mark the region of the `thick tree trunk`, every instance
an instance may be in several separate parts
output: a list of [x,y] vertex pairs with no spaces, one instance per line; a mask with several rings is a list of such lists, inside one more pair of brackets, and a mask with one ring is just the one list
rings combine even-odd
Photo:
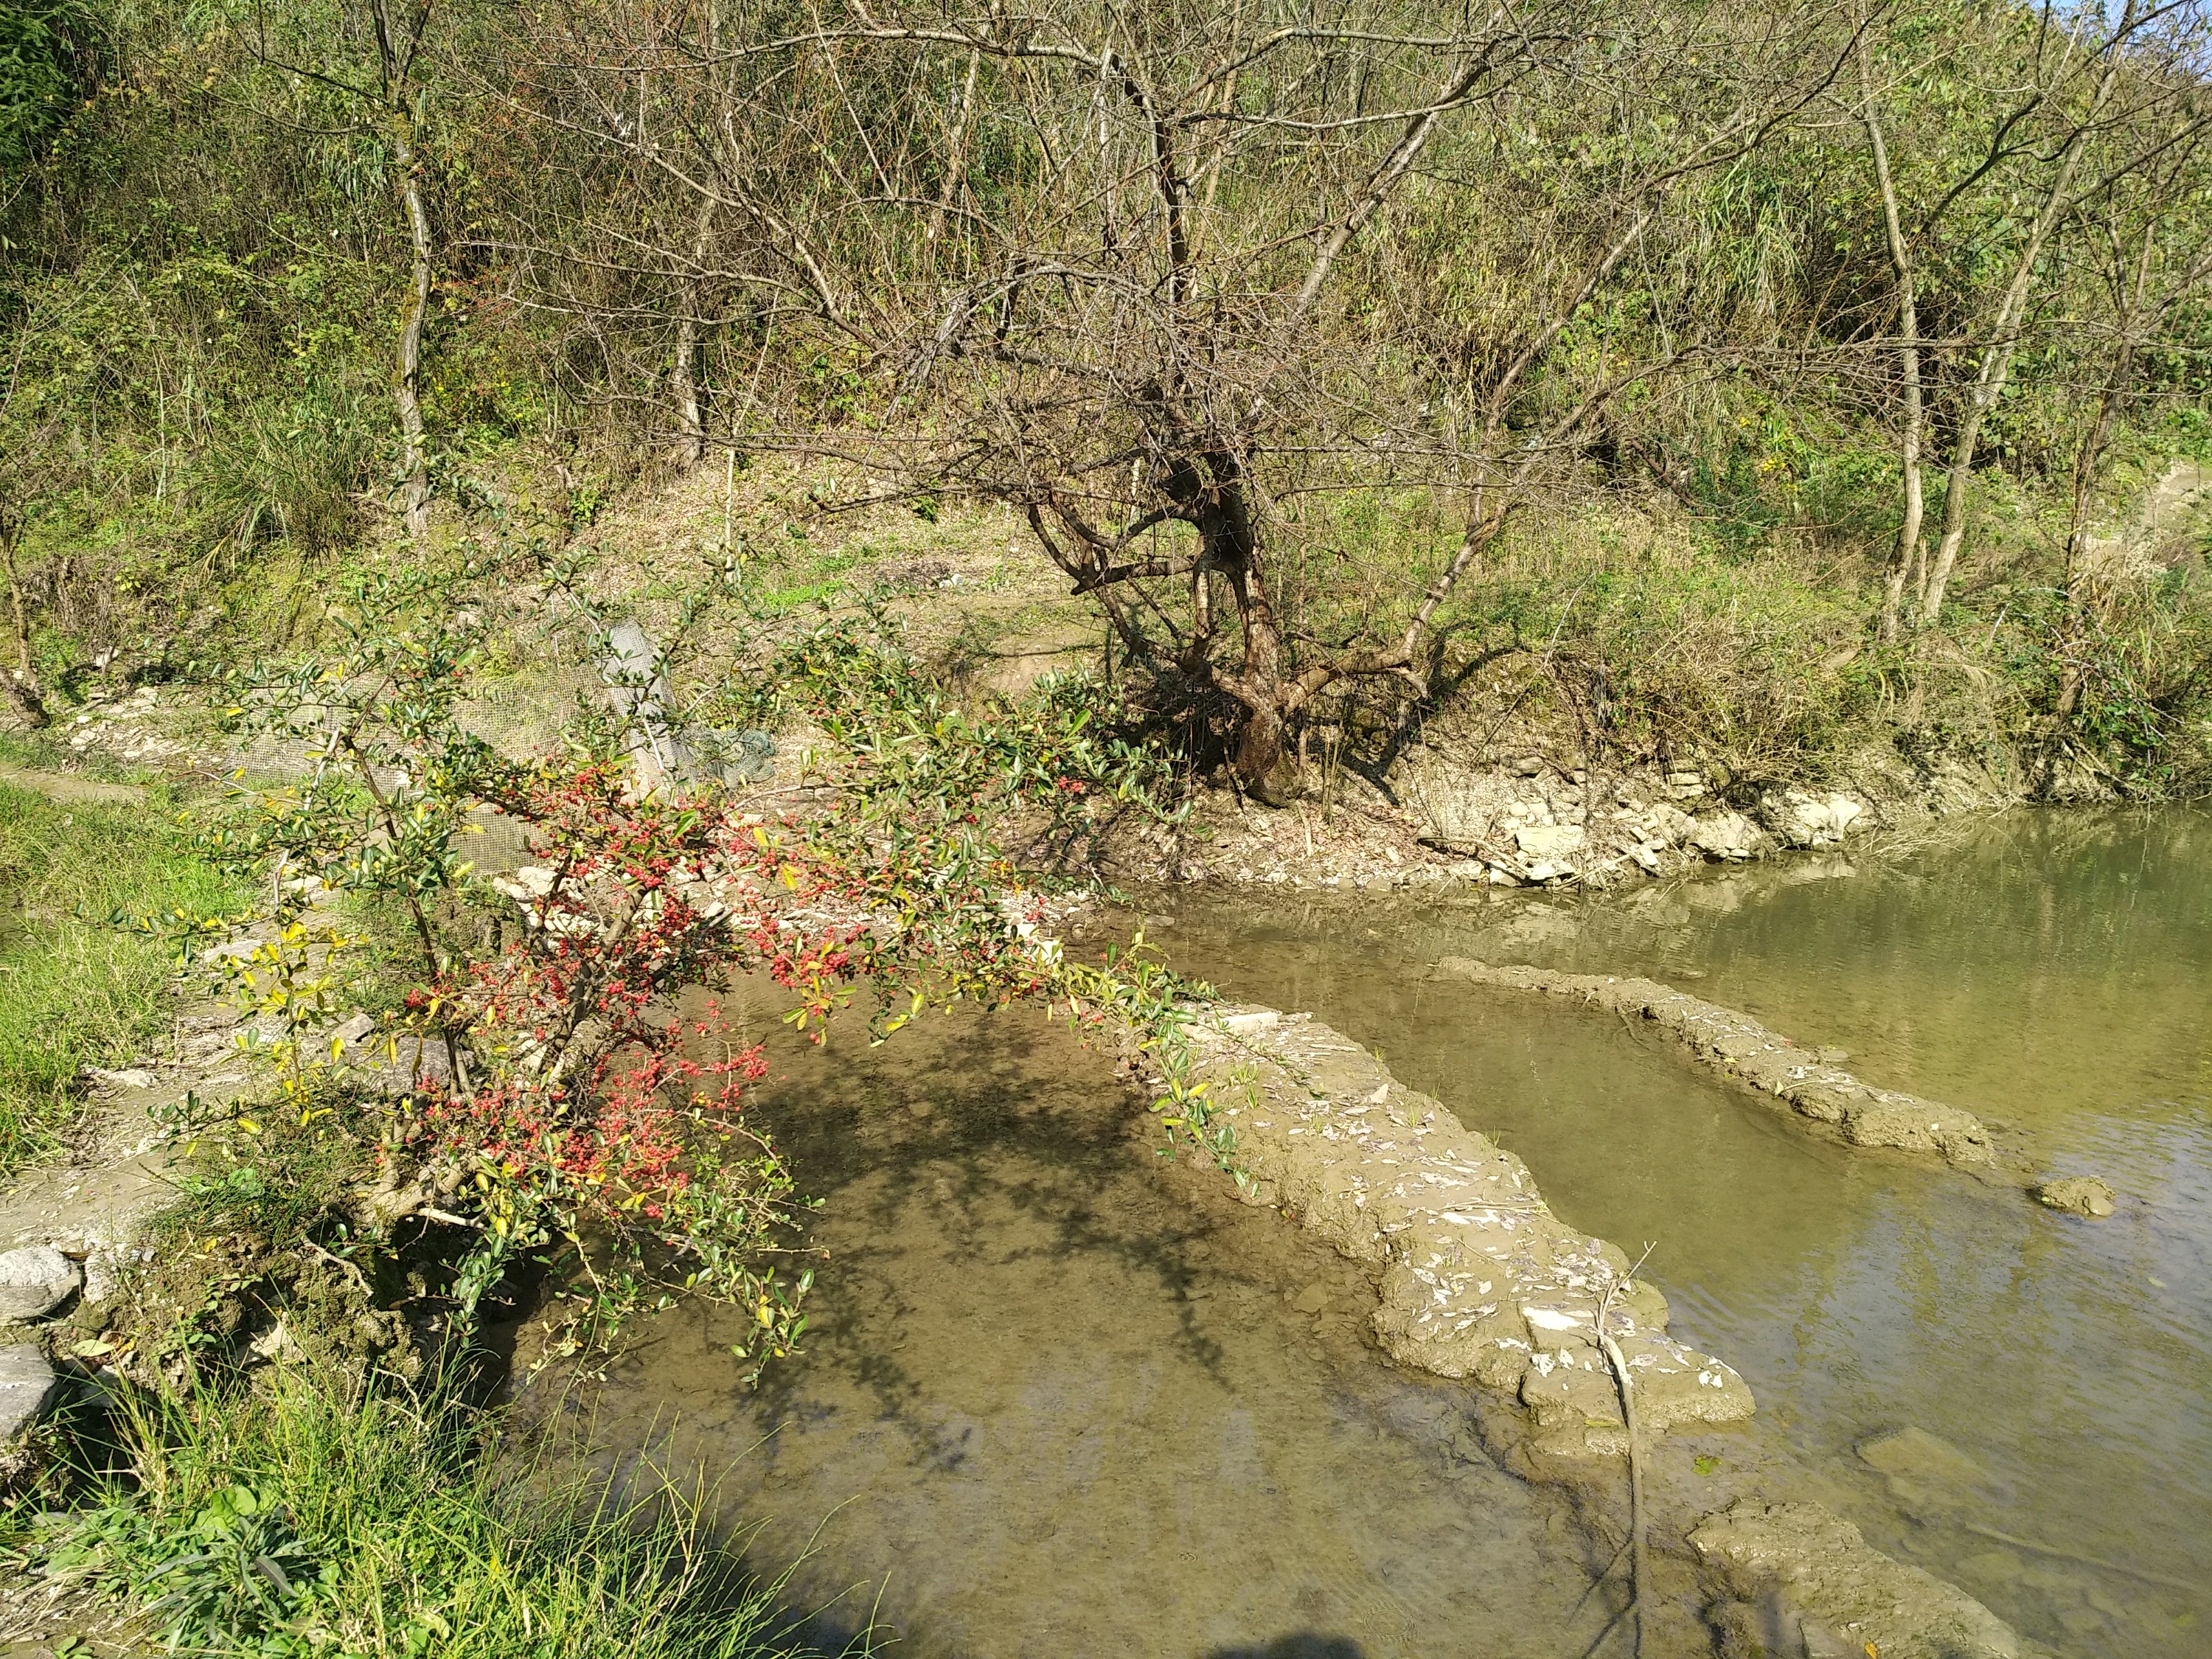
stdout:
[[413,137],[411,117],[403,106],[395,111],[392,131],[396,160],[400,171],[402,201],[408,223],[411,253],[409,304],[399,344],[398,371],[394,396],[403,440],[402,474],[406,529],[410,538],[420,538],[428,530],[430,495],[421,395],[422,340],[431,297],[433,272],[430,231]]
[[[1245,714],[1234,741],[1230,766],[1241,788],[1268,805],[1287,805],[1292,794],[1285,749],[1286,720],[1302,698],[1298,688],[1284,681],[1281,633],[1266,585],[1261,551],[1236,457],[1225,451],[1212,449],[1174,465],[1167,486],[1198,532],[1203,555],[1193,574],[1194,627],[1182,654],[1185,670],[1227,693]],[[1243,658],[1236,672],[1223,670],[1210,660],[1215,629],[1211,583],[1216,575],[1227,585],[1237,609]]]

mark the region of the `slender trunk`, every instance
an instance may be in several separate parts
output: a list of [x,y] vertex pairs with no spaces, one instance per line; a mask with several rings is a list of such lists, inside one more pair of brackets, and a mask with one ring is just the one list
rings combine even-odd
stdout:
[[967,142],[980,67],[981,52],[971,51],[969,56],[964,82],[949,142],[946,167],[939,199],[931,214],[927,228],[927,240],[933,248],[943,237],[948,216],[965,179]]
[[1899,447],[1903,481],[1903,513],[1891,566],[1886,576],[1879,635],[1884,641],[1894,641],[1899,632],[1903,591],[1918,548],[1925,508],[1921,453],[1924,418],[1920,346],[1913,268],[1903,234],[1897,198],[1882,131],[1873,99],[1871,70],[1863,37],[1858,55],[1865,120],[1882,204],[1887,246],[1899,297],[1899,356],[1904,416]]
[[690,247],[689,266],[684,281],[672,381],[678,409],[679,448],[683,467],[688,471],[703,461],[707,446],[702,392],[702,327],[708,293],[706,275],[730,148],[731,69],[721,64],[722,17],[720,0],[709,0],[704,18],[706,57],[720,69],[709,151],[714,175],[701,195]]
[[702,272],[711,245],[718,198],[707,192],[701,198],[690,246],[690,271],[686,279],[676,347],[672,381],[678,410],[680,453],[686,471],[699,465],[706,452],[706,437],[701,388],[702,319],[707,296]]
[[2082,667],[2088,633],[2089,574],[2087,558],[2090,501],[2097,473],[2130,386],[2157,241],[2158,219],[2147,222],[2130,291],[2123,308],[2112,367],[2100,396],[2098,411],[2077,449],[2074,469],[2063,580],[2066,615],[2062,681],[2055,711],[2061,720],[2070,718],[2077,707],[2085,677]]
[[0,564],[3,564],[11,607],[16,667],[6,682],[10,696],[27,721],[35,729],[50,724],[51,717],[33,664],[26,604],[15,555],[21,522],[11,514],[0,511]]
[[430,229],[423,198],[410,116],[402,100],[395,109],[392,134],[410,240],[411,259],[409,307],[400,341],[395,403],[403,436],[402,472],[405,499],[405,524],[410,538],[419,538],[428,532],[430,494],[421,398],[422,339],[431,296],[432,277]]
[[2098,119],[2116,78],[2120,54],[2115,49],[2106,54],[2090,107],[2069,138],[2041,207],[2022,245],[1952,444],[1948,470],[1941,531],[1917,622],[1926,627],[1938,622],[1948,582],[1965,538],[1967,490],[1980,428],[2005,390],[2033,290],[2035,269],[2050,237],[2072,204],[2069,193],[2091,125]]
[[[1221,177],[1224,171],[1229,142],[1224,137],[1213,158],[1206,165],[1203,198],[1190,237],[1194,258],[1211,235]],[[1225,114],[1234,107],[1239,73],[1234,69],[1226,76],[1219,102],[1219,109]]]

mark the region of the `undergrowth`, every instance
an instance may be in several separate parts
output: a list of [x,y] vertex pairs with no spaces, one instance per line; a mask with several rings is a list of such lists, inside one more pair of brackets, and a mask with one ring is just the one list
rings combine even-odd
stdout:
[[708,1495],[660,1485],[622,1493],[517,1456],[501,1444],[502,1419],[447,1387],[413,1390],[387,1376],[347,1392],[300,1367],[264,1374],[254,1385],[124,1393],[109,1418],[110,1433],[77,1440],[74,1508],[59,1513],[27,1498],[0,1512],[0,1566],[37,1577],[88,1626],[115,1621],[180,1651],[208,1654],[439,1656],[459,1659],[796,1659],[808,1652],[783,1608],[781,1577],[762,1578],[709,1527]]

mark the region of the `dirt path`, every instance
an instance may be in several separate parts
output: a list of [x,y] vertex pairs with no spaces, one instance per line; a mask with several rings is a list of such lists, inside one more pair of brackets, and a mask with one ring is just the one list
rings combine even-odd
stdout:
[[21,769],[0,763],[0,783],[42,794],[53,800],[68,803],[133,805],[143,803],[148,792],[137,786],[106,782],[62,773]]

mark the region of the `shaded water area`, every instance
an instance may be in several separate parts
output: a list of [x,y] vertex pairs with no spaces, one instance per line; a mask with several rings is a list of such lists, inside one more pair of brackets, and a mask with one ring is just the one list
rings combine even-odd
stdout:
[[823,1611],[815,1632],[833,1644],[876,1619],[915,1656],[1158,1655],[1165,1659],[1383,1659],[1384,1656],[1549,1656],[1583,1651],[1617,1605],[1609,1589],[1590,1596],[1588,1546],[1556,1493],[1522,1484],[1483,1455],[1464,1386],[1392,1371],[1369,1346],[1373,1295],[1364,1274],[1271,1212],[1241,1206],[1217,1171],[1161,1160],[1157,1131],[1101,1056],[1031,1011],[930,1019],[871,1052],[848,1030],[823,1054],[783,1041],[759,1103],[805,1188],[824,1198],[812,1237],[824,1251],[804,1352],[744,1393],[728,1352],[735,1316],[685,1306],[650,1324],[596,1401],[597,1431],[614,1451],[709,1475],[766,1566],[813,1551],[794,1580],[793,1602]]
[[[2018,814],[1966,827],[1918,851],[1858,864],[1829,859],[1656,885],[1622,901],[1540,897],[1242,902],[1225,896],[1157,895],[1176,962],[1239,998],[1306,1010],[1379,1050],[1396,1073],[1527,1159],[1560,1216],[1650,1258],[1680,1336],[1737,1365],[1761,1402],[1745,1460],[1789,1465],[1802,1487],[1856,1521],[1875,1545],[1966,1588],[2017,1627],[2069,1655],[2197,1656],[2212,1651],[2212,817],[2180,811],[2152,814]],[[2014,1188],[1896,1155],[1828,1146],[1653,1035],[1557,999],[1419,976],[1443,955],[1657,978],[1749,1013],[1802,1042],[1841,1045],[1860,1078],[1968,1108],[2045,1171],[2100,1174],[2122,1194],[2118,1217],[2094,1224],[2039,1210]],[[1917,1434],[1869,1462],[1857,1449],[1901,1428]]]

